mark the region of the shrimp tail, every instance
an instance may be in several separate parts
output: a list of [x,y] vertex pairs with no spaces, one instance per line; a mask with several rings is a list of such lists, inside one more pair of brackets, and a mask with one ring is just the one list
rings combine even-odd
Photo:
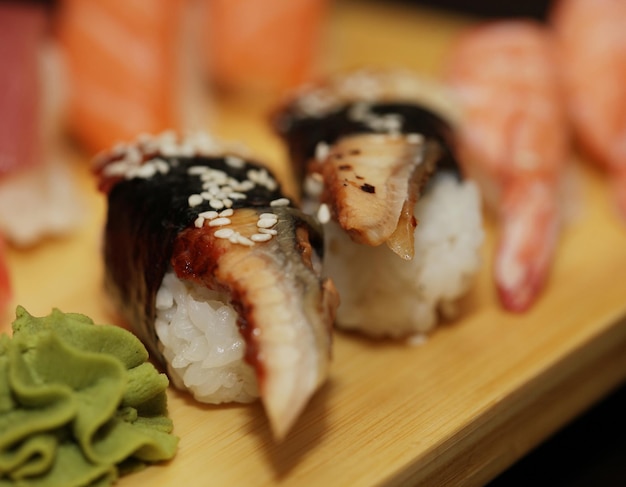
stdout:
[[502,223],[500,239],[494,268],[496,287],[503,306],[509,311],[522,312],[530,308],[543,288],[548,276],[555,250],[559,232],[560,218],[553,185],[546,181],[530,180],[521,180],[508,187],[505,192],[500,210],[500,216]]

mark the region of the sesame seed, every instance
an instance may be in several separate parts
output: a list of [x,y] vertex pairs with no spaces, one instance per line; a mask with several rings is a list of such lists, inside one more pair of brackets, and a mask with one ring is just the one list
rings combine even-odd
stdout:
[[204,200],[202,196],[198,194],[191,194],[188,199],[188,203],[190,207],[194,207],[200,205]]
[[274,200],[273,199],[270,203],[270,207],[275,207],[288,206],[290,203],[289,199],[285,198],[279,198]]
[[267,178],[265,182],[265,186],[268,190],[273,191],[277,189],[278,185],[275,179],[271,178]]
[[325,160],[328,156],[330,149],[329,145],[327,143],[323,142],[318,142],[315,148],[315,159],[320,162]]
[[257,227],[262,228],[270,228],[277,224],[277,220],[275,219],[265,218],[261,218],[256,222]]
[[258,232],[260,233],[272,235],[277,235],[277,230],[270,228],[258,228]]
[[325,224],[329,222],[331,218],[331,215],[330,210],[327,204],[324,203],[320,205],[320,206],[317,213],[317,217],[320,222],[320,223]]
[[348,114],[348,118],[357,121],[365,121],[367,117],[370,112],[370,108],[371,108],[369,104],[363,101],[360,101],[355,103],[351,106]]
[[251,181],[247,180],[243,180],[239,185],[239,188],[234,188],[237,189],[240,191],[248,191],[254,188],[254,183]]
[[217,217],[218,215],[219,214],[215,211],[207,211],[200,213],[199,216],[204,218],[207,219],[213,219]]
[[230,209],[228,209],[221,211],[219,214],[220,217],[228,217],[233,215],[234,214],[234,210]]
[[187,169],[187,173],[190,175],[201,175],[206,174],[207,170],[207,166],[191,166]]
[[175,156],[179,154],[179,148],[175,142],[176,141],[166,141],[162,143],[160,147],[160,151],[163,155],[167,157],[171,156]]
[[235,234],[234,230],[230,228],[220,228],[214,232],[214,236],[218,238],[227,239],[228,239]]
[[136,165],[140,164],[143,158],[140,150],[136,147],[132,146],[127,146],[125,154],[125,158],[126,162],[132,165]]
[[165,174],[169,172],[170,166],[165,160],[158,158],[156,158],[151,161],[155,166],[157,170],[158,171],[163,174]]
[[247,246],[253,246],[254,244],[254,242],[246,237],[239,235],[238,234],[236,243]]
[[198,228],[201,228],[204,224],[205,220],[202,216],[198,216],[195,220],[194,222],[194,226]]
[[320,196],[324,188],[324,184],[322,176],[318,173],[310,173],[304,180],[304,192],[309,196],[313,197]]
[[419,144],[424,142],[424,137],[422,134],[416,133],[412,133],[405,136],[408,143],[413,144]]
[[105,176],[121,176],[125,175],[128,171],[129,167],[127,163],[123,161],[117,161],[106,166],[103,172]]
[[268,172],[264,169],[251,169],[247,171],[247,177],[250,182],[265,187],[271,191],[275,190],[277,188],[277,184],[274,178],[271,177]]
[[231,219],[224,217],[220,217],[215,219],[214,219],[209,222],[209,226],[213,227],[214,226],[222,226],[227,225],[231,223]]
[[229,209],[233,206],[233,202],[231,199],[227,198],[226,198],[222,200],[222,201],[225,207]]
[[259,216],[260,219],[266,218],[275,219],[277,220],[278,218],[276,214],[272,213],[261,213]]
[[209,205],[213,208],[217,210],[224,208],[224,205],[222,201],[217,199],[213,199],[209,201]]
[[259,175],[257,170],[253,169],[249,169],[246,174],[246,175],[248,179],[249,180],[254,183],[257,183],[259,179]]
[[145,163],[137,168],[134,172],[134,173],[136,177],[145,178],[149,178],[153,177],[156,173],[156,168],[153,164]]
[[250,238],[252,241],[257,242],[263,242],[268,241],[272,238],[272,234],[262,233],[256,233],[258,234],[253,234]]
[[231,167],[236,168],[241,168],[245,165],[245,161],[242,159],[238,157],[234,156],[226,156],[225,159],[226,164]]

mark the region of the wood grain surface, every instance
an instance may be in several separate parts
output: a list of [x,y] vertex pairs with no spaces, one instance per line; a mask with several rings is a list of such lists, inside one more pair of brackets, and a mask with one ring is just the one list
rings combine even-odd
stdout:
[[[336,334],[333,365],[329,381],[314,398],[285,441],[275,443],[260,404],[218,407],[200,405],[173,389],[169,391],[169,408],[181,446],[175,459],[120,480],[118,486],[265,486],[482,485],[626,379],[626,227],[616,217],[603,175],[575,155],[571,173],[574,215],[565,229],[548,287],[534,308],[524,315],[507,314],[499,307],[490,276],[495,233],[493,222],[487,214],[482,270],[470,295],[463,304],[465,313],[459,321],[443,326],[422,346],[373,341],[342,333]],[[96,191],[83,154],[68,149],[68,159],[83,190],[85,222],[76,234],[25,250],[9,249],[8,258],[15,286],[15,301],[37,316],[49,313],[51,308],[88,314],[97,322],[110,322],[114,319],[101,288],[102,268],[100,246],[105,201]],[[325,70],[361,66],[405,66],[429,76],[438,76],[444,54],[455,34],[474,19],[449,16],[435,11],[378,2],[338,1],[332,6],[325,41]],[[213,130],[222,136],[243,140],[277,169],[291,189],[282,149],[265,122],[266,104],[218,99],[211,104]],[[2,328],[8,330],[12,316],[3,316]]]

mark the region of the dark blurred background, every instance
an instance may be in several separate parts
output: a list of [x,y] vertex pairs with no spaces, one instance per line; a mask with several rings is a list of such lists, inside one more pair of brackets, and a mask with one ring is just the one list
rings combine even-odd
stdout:
[[485,17],[494,17],[523,16],[541,19],[545,18],[548,7],[551,2],[547,0],[520,0],[516,1],[488,0],[475,0],[471,1],[463,0],[398,0],[404,3],[412,3],[445,9],[453,9],[467,14]]

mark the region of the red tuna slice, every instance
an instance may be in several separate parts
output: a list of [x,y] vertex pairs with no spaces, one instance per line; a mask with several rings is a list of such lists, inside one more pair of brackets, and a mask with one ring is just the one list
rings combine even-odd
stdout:
[[40,131],[38,115],[39,111],[40,95],[38,71],[38,47],[43,36],[46,24],[45,8],[34,4],[0,3],[0,78],[0,161],[0,177],[16,169],[34,165],[39,158],[41,148],[39,142]]

